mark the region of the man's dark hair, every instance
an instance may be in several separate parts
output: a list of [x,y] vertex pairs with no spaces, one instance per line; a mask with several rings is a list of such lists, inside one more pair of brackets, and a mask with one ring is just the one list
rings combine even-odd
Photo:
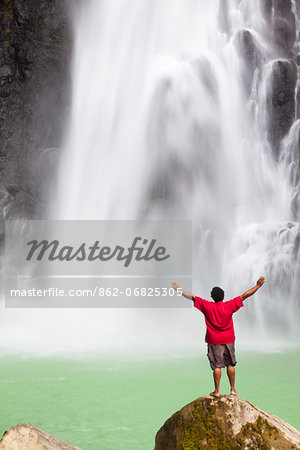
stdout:
[[212,291],[211,292],[211,296],[216,303],[220,301],[223,301],[224,297],[224,290],[219,287],[213,287]]

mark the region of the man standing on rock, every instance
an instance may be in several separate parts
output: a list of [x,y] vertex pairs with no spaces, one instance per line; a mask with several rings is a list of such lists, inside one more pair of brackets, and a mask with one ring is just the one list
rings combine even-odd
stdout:
[[210,395],[215,397],[219,397],[219,390],[221,375],[221,369],[226,366],[232,395],[237,395],[235,388],[235,367],[236,363],[234,343],[235,337],[232,316],[239,308],[243,306],[243,301],[252,295],[265,283],[265,277],[260,277],[255,286],[241,295],[223,303],[224,295],[224,291],[219,287],[214,287],[211,292],[214,303],[201,298],[182,290],[182,289],[176,282],[172,282],[172,287],[176,290],[182,291],[182,295],[194,302],[194,306],[204,314],[207,329],[205,339],[208,345],[208,352],[207,354],[213,373],[215,389]]

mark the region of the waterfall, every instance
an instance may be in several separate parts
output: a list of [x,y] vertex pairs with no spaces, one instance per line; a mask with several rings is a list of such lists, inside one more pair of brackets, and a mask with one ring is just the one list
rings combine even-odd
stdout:
[[[50,206],[49,217],[56,219],[191,219],[193,223],[193,292],[209,300],[212,285],[223,286],[227,300],[251,288],[261,274],[266,276],[266,284],[235,317],[237,333],[244,342],[255,340],[286,343],[295,338],[299,317],[300,262],[299,257],[300,228],[299,181],[299,124],[296,101],[298,69],[294,60],[299,47],[295,39],[298,23],[295,4],[254,0],[201,0],[118,0],[114,1],[86,0],[76,4],[73,11],[74,45],[72,69],[73,90],[69,124],[66,129],[55,197]],[[158,347],[170,341],[174,347],[199,342],[204,330],[202,319],[194,310],[177,311],[107,310],[77,312],[69,310],[70,334],[77,340],[70,324],[82,323],[83,347],[90,345],[85,335],[90,333],[90,342],[100,339],[104,347],[110,341],[127,346],[150,344]]]

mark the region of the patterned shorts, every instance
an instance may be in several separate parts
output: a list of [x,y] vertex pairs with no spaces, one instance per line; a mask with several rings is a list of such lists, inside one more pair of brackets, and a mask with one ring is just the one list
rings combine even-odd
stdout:
[[212,370],[216,368],[223,368],[229,365],[235,366],[236,364],[235,351],[234,342],[229,344],[208,344],[208,350],[207,354]]

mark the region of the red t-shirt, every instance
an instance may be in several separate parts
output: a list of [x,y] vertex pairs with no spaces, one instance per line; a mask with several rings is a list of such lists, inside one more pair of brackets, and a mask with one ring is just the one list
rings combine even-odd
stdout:
[[194,306],[204,314],[207,328],[205,339],[206,342],[210,344],[227,344],[235,342],[235,337],[232,316],[232,314],[244,305],[240,295],[235,298],[226,302],[221,301],[214,303],[203,299],[199,297],[195,297]]

